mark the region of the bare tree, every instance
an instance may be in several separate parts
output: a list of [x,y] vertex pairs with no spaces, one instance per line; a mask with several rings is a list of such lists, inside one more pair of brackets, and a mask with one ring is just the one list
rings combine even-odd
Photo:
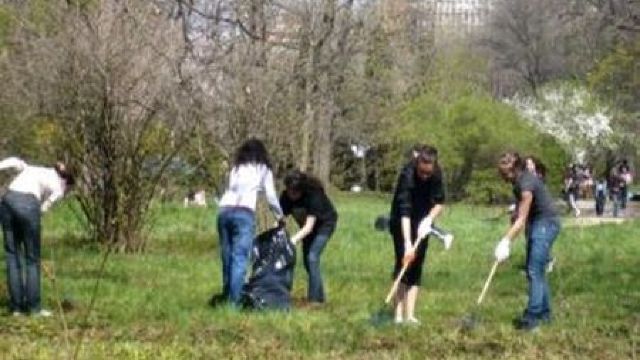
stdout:
[[545,0],[499,0],[495,2],[489,25],[483,42],[491,51],[494,70],[512,72],[519,75],[531,91],[535,94],[542,83],[562,73],[565,68],[562,32],[563,26],[558,16],[559,5],[555,1]]
[[81,170],[81,180],[77,196],[93,238],[125,251],[139,251],[145,247],[143,232],[148,208],[168,165],[176,153],[190,138],[192,125],[198,118],[184,83],[178,75],[183,45],[179,24],[171,20],[159,5],[152,2],[104,0],[85,8],[68,1],[51,1],[48,5],[48,14],[53,22],[63,24],[56,31],[48,33],[37,31],[26,23],[15,34],[17,47],[8,58],[12,80],[11,86],[15,100],[23,101],[30,114],[51,117],[61,130],[60,152]]

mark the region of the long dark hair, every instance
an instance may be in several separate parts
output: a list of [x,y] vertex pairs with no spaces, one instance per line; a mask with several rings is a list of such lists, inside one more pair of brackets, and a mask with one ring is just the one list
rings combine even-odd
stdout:
[[543,162],[538,158],[530,155],[525,158],[525,167],[526,165],[526,160],[530,160],[534,163],[535,167],[536,175],[540,176],[540,178],[544,180],[546,178],[547,170],[547,169]]
[[434,147],[429,145],[423,144],[417,144],[413,146],[411,154],[411,161],[414,165],[414,166],[418,164],[418,162],[429,163],[433,164],[434,168],[434,175],[441,176],[442,172],[438,160],[438,150]]
[[303,193],[308,193],[316,191],[324,192],[324,188],[320,180],[313,176],[305,173],[298,170],[293,170],[286,175],[284,181],[285,187]]
[[524,159],[516,152],[506,152],[501,155],[497,165],[502,169],[505,169],[515,171],[516,173],[525,171],[526,167],[526,163]]
[[270,169],[272,168],[271,162],[266,148],[263,142],[256,138],[250,138],[241,145],[236,152],[233,164],[233,167],[237,167],[246,164],[262,164],[266,166]]
[[68,166],[62,162],[57,162],[54,166],[54,168],[59,177],[65,181],[66,185],[66,186],[71,187],[75,184],[75,177],[73,169],[72,169]]

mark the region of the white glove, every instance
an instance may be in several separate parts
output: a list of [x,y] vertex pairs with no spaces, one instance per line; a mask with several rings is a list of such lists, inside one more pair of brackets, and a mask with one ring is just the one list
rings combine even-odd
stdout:
[[433,220],[428,216],[427,215],[420,223],[417,230],[417,239],[422,239],[428,235],[432,230],[432,226]]
[[455,237],[451,234],[446,234],[442,239],[444,246],[445,250],[449,250],[453,242],[454,238]]
[[506,260],[509,256],[510,254],[510,247],[511,241],[507,238],[502,238],[498,244],[495,249],[494,255],[497,262],[502,262]]
[[41,204],[41,212],[44,213],[48,211],[52,205],[50,201],[46,200]]

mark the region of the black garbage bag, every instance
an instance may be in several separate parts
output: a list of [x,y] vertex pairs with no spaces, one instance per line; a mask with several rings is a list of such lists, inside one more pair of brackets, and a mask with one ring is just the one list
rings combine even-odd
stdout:
[[252,257],[253,261],[251,275],[243,288],[242,297],[242,307],[249,309],[262,310],[266,309],[289,310],[291,303],[290,295],[292,287],[296,256],[295,246],[290,240],[286,230],[279,228],[273,228],[258,235],[254,242]]
[[390,220],[389,216],[385,215],[381,215],[376,218],[374,225],[374,228],[378,231],[385,231],[389,230],[390,226]]

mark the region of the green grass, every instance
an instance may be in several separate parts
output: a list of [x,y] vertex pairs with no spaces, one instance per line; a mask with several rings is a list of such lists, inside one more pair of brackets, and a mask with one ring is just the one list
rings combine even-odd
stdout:
[[[494,214],[494,210],[456,205],[448,209],[440,224],[454,232],[457,238],[451,251],[444,252],[440,243],[433,241],[429,250],[424,286],[418,304],[418,315],[423,321],[422,327],[372,326],[369,318],[380,309],[391,282],[392,246],[388,234],[373,231],[373,218],[388,211],[388,200],[383,197],[338,195],[336,199],[340,215],[340,224],[323,257],[323,271],[329,304],[319,309],[296,309],[289,313],[244,313],[225,308],[212,309],[206,304],[209,296],[220,288],[220,270],[214,210],[166,206],[156,210],[148,252],[141,255],[111,255],[99,290],[95,310],[86,323],[84,317],[97,276],[102,254],[94,246],[82,243],[78,234],[80,227],[68,208],[59,208],[45,218],[43,253],[45,260],[53,263],[60,297],[75,305],[66,315],[72,347],[76,344],[83,328],[86,334],[81,353],[82,359],[123,358],[139,359],[314,358],[393,359],[399,358],[470,359],[486,358],[533,359],[632,359],[640,356],[640,260],[640,229],[639,222],[586,228],[564,228],[553,250],[559,264],[550,276],[556,322],[534,334],[523,334],[512,329],[511,320],[520,313],[526,300],[526,281],[519,267],[524,261],[524,247],[521,238],[508,263],[500,266],[480,312],[482,321],[476,331],[461,332],[457,322],[471,310],[491,266],[493,248],[506,226],[506,221],[483,221]],[[52,319],[0,317],[0,358],[33,359],[65,358],[65,332],[59,315]],[[293,296],[301,300],[306,292],[306,273],[299,262]],[[44,303],[50,308],[57,307],[51,280],[43,276]],[[0,294],[6,294],[4,281],[0,281]],[[6,296],[2,295],[0,305],[6,305]]]

